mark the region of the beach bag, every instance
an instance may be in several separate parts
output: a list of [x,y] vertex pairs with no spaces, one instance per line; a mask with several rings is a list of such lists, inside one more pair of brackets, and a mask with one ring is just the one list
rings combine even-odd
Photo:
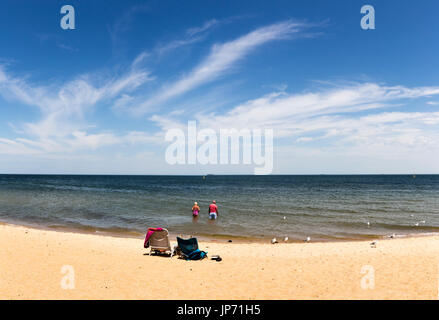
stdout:
[[186,260],[201,260],[207,257],[207,252],[203,251],[199,250],[201,249],[196,249],[196,250],[192,252],[187,255]]

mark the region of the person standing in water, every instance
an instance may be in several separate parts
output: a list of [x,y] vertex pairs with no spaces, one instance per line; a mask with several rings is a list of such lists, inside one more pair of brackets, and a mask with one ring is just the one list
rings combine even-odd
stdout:
[[194,204],[192,208],[193,217],[195,218],[198,217],[199,211],[200,211],[200,207],[199,207],[197,202],[194,202]]
[[209,210],[208,208],[209,213],[209,217],[211,220],[215,220],[219,216],[218,207],[215,200],[214,199],[210,205],[209,206]]

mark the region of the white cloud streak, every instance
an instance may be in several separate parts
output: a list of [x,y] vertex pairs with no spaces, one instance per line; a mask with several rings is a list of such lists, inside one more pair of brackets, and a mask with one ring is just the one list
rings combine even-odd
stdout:
[[116,97],[122,93],[134,90],[146,82],[151,80],[147,71],[135,69],[120,77],[106,80],[102,86],[94,86],[88,76],[81,76],[58,87],[52,86],[33,86],[29,84],[23,79],[14,77],[6,73],[2,67],[0,67],[0,94],[6,98],[15,101],[31,106],[35,106],[39,108],[42,114],[43,118],[39,123],[29,123],[25,125],[26,132],[42,137],[57,136],[63,136],[72,132],[72,126],[78,126],[75,122],[83,118],[84,113],[88,111],[99,102],[105,101]]
[[[22,129],[23,136],[27,136],[31,138],[18,138],[14,140],[0,140],[0,153],[15,154],[32,154],[42,152],[73,152],[74,150],[88,148],[92,149],[117,143],[129,143],[132,138],[130,135],[119,137],[111,133],[88,134],[85,130],[90,127],[85,118],[86,114],[92,112],[95,106],[99,103],[123,97],[125,93],[135,90],[145,83],[152,80],[148,71],[134,67],[128,72],[118,77],[104,79],[99,86],[92,83],[92,76],[84,75],[60,85],[38,86],[32,85],[22,78],[15,77],[9,74],[0,65],[0,95],[9,100],[31,106],[37,107],[41,114],[41,119],[36,122],[23,124]],[[137,136],[137,141],[141,140]]]
[[257,47],[272,41],[286,38],[294,33],[298,33],[304,26],[303,24],[287,21],[260,28],[232,41],[221,44],[214,45],[209,55],[198,65],[186,75],[175,82],[166,86],[157,94],[148,99],[134,109],[135,115],[141,115],[149,111],[151,107],[156,106],[170,99],[183,94],[200,86],[215,80],[231,69],[235,64]]
[[[439,112],[413,112],[389,111],[411,102],[416,102],[416,99],[439,95],[439,87],[427,87],[409,88],[401,86],[386,86],[373,83],[363,83],[354,85],[315,92],[297,94],[273,93],[237,106],[223,115],[212,113],[197,112],[192,118],[197,120],[200,129],[209,127],[218,131],[225,128],[247,129],[264,128],[274,129],[277,139],[281,139],[293,149],[298,146],[302,147],[307,145],[311,148],[319,148],[314,143],[336,146],[348,149],[354,146],[391,145],[397,145],[406,147],[417,146],[427,146],[439,149]],[[181,127],[184,123],[174,118],[155,115],[151,119],[159,124],[164,130],[174,127]]]
[[[400,102],[439,94],[439,87],[429,87],[409,88],[401,86],[384,86],[373,83],[363,83],[355,85],[317,92],[297,94],[274,93],[245,103],[234,108],[222,116],[215,116],[215,123],[220,126],[228,125],[238,125],[246,127],[273,127],[286,129],[290,127],[295,128],[305,119],[311,119],[317,116],[321,117],[327,115],[345,113],[356,113],[362,111],[394,106],[398,106]],[[212,116],[200,113],[198,117],[202,121]]]
[[186,33],[191,36],[193,36],[204,32],[221,23],[219,20],[215,19],[213,19],[206,21],[202,26],[198,27],[194,27],[187,30]]

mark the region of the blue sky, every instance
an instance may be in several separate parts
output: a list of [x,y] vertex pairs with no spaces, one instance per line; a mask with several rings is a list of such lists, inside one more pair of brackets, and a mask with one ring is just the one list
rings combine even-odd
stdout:
[[[253,165],[169,165],[165,160],[165,133],[172,128],[185,128],[188,120],[196,120],[199,127],[217,130],[224,128],[274,129],[274,174],[364,173],[439,173],[439,79],[438,2],[434,0],[415,1],[359,1],[355,0],[267,1],[35,1],[7,0],[0,3],[0,173],[164,174],[253,173]],[[375,6],[376,30],[364,30],[360,28],[361,7],[366,4]],[[75,30],[62,30],[60,8],[68,3],[75,8]]]

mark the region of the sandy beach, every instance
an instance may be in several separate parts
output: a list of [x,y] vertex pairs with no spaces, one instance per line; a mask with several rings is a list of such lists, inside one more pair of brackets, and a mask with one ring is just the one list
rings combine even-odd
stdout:
[[[282,243],[276,244],[211,242],[200,242],[200,248],[212,255],[219,254],[224,260],[220,262],[208,260],[190,262],[179,259],[145,255],[149,250],[143,249],[143,239],[124,238],[76,233],[52,231],[2,224],[0,228],[0,299],[7,299],[438,299],[439,236],[380,240],[374,249],[368,241],[320,243]],[[171,239],[172,246],[177,242]]]

